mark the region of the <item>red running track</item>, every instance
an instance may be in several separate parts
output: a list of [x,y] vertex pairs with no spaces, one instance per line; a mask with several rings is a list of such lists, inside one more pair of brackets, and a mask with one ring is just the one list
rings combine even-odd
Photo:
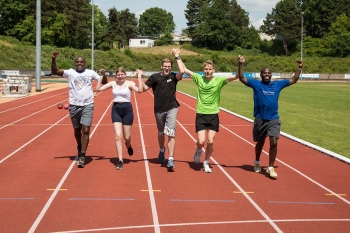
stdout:
[[[110,90],[100,93],[95,99],[95,111],[85,169],[76,168],[76,148],[73,132],[67,110],[56,108],[58,102],[67,102],[67,89],[55,91],[0,104],[0,232],[217,232],[347,232],[350,227],[350,185],[348,179],[350,175],[350,165],[284,137],[279,140],[278,160],[275,165],[279,176],[278,180],[270,179],[265,172],[258,174],[253,172],[254,150],[251,133],[251,123],[225,111],[220,112],[220,131],[217,135],[211,164],[213,172],[209,174],[203,172],[200,164],[193,164],[196,136],[194,128],[195,112],[195,99],[181,93],[176,94],[180,103],[176,140],[175,171],[168,171],[165,165],[157,162],[158,151],[157,134],[153,111],[153,96],[151,92],[133,95],[132,100],[135,118],[132,133],[133,156],[129,157],[123,147],[124,165],[123,170],[115,170],[117,159],[110,116],[111,96]],[[264,152],[262,164],[265,169],[269,158]]]

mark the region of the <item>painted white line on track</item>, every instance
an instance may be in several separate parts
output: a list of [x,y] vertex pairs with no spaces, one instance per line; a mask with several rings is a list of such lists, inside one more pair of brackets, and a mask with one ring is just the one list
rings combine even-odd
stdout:
[[39,137],[50,129],[55,126],[60,122],[65,119],[68,115],[66,115],[66,116],[60,119],[60,120],[53,124],[45,130],[43,131],[33,138],[26,143],[24,144],[16,150],[5,157],[1,160],[0,159],[0,164],[9,158],[14,154],[21,150],[22,149],[30,143]]
[[[266,220],[276,231],[277,232],[281,233],[283,232],[271,219],[259,206],[244,190],[222,167],[214,158],[215,157],[211,156],[211,159],[224,174],[231,182],[231,183],[235,185],[236,187],[257,210]],[[183,126],[177,119],[177,122],[180,126],[193,140],[195,142],[197,141]],[[189,106],[185,103],[178,100],[180,102],[185,105],[194,110],[193,108]],[[204,147],[203,150],[205,151]]]
[[24,117],[13,122],[9,124],[5,125],[4,126],[0,128],[0,130],[4,128],[14,124],[15,123],[30,117],[39,113],[50,108],[54,106],[56,106],[56,104],[52,104],[54,105],[50,105],[50,106],[43,109],[41,109],[41,110],[26,116],[27,117]]
[[58,95],[64,94],[65,93],[69,91],[67,91],[59,94],[58,94],[48,97],[44,98],[39,100],[33,101],[29,103],[17,106],[13,108],[8,109],[4,111],[1,111],[0,114],[3,113],[19,108],[23,107],[24,106],[33,104],[44,100],[47,99],[54,97]]
[[[40,223],[46,213],[48,209],[64,183],[76,162],[77,160],[77,155],[75,159],[73,162],[72,162],[62,178],[57,186],[53,192],[38,216],[29,230],[28,233],[34,233],[37,227]],[[108,106],[96,125],[96,126],[90,135],[90,140],[98,127],[103,118],[111,106],[113,101],[108,105]]]
[[[278,161],[295,172],[307,179],[318,186],[337,197],[343,201],[348,204],[350,204],[350,201],[344,198],[333,191],[324,186],[298,170],[287,164],[281,160],[277,158],[276,157],[276,161]],[[332,156],[336,156],[332,151],[333,155],[328,151],[322,148],[316,146],[310,143],[306,144],[307,143],[303,143],[303,141],[297,138],[293,137],[287,137],[291,135],[289,135],[282,132],[281,133],[281,134],[292,140],[297,141],[306,146],[308,146],[317,150],[319,150],[327,154]],[[224,126],[220,124],[220,126],[237,137],[249,144],[253,146],[255,146],[255,144],[245,139],[232,131]],[[228,113],[248,121],[252,122],[252,120],[248,118],[239,115],[222,108],[219,108],[222,110]],[[180,102],[192,109],[195,110],[195,109],[187,105],[186,103],[179,101]],[[191,98],[195,98],[187,94],[180,92],[183,94]],[[343,159],[344,162],[350,161],[350,159],[345,158],[347,159]],[[263,150],[262,152],[267,155],[269,153]]]
[[[248,224],[253,223],[251,224],[262,223],[267,223],[267,221],[265,220],[245,220],[247,221],[241,220],[243,221],[233,221],[211,222],[199,222],[185,223],[163,224],[159,225],[162,227],[183,226],[207,225],[213,225],[234,224]],[[69,231],[51,232],[54,233],[71,233],[90,232],[94,232],[107,231],[116,230],[137,229],[153,228],[153,225],[140,225],[138,226],[125,226],[121,227],[99,228],[92,229],[78,230]],[[294,223],[303,222],[350,222],[350,219],[275,219],[274,222],[284,223],[285,222],[296,222]]]
[[[156,205],[155,200],[151,178],[148,162],[147,154],[144,140],[143,136],[142,125],[139,112],[138,105],[135,92],[134,93],[135,107],[137,112],[137,116],[139,124],[142,127],[139,127],[140,134],[142,147],[142,150],[144,158],[145,169],[146,173],[149,197],[150,198],[153,221],[153,225],[155,233],[161,233],[160,229],[159,222]],[[149,93],[153,96],[150,92]]]

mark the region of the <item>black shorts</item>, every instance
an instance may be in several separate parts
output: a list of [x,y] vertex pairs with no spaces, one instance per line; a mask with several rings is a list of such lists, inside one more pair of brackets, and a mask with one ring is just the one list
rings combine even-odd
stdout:
[[204,114],[196,113],[196,132],[203,130],[212,130],[218,132],[219,132],[219,118],[218,114]]
[[131,102],[117,103],[115,102],[112,107],[111,118],[112,116],[112,123],[119,122],[120,122],[124,125],[132,125],[134,117],[133,110]]
[[254,142],[257,142],[262,139],[268,136],[270,136],[278,138],[280,137],[280,131],[281,123],[282,123],[280,119],[267,120],[259,119],[261,118],[256,118],[254,119],[253,128],[253,136]]

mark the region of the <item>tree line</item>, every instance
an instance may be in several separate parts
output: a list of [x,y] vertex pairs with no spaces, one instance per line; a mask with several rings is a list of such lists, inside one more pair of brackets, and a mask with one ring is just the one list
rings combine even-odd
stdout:
[[[347,0],[280,0],[267,16],[262,25],[259,29],[255,29],[249,20],[249,13],[238,4],[236,0],[188,0],[184,14],[187,21],[187,28],[182,29],[182,34],[189,36],[192,40],[192,45],[201,48],[220,51],[231,51],[238,48],[259,50],[270,55],[289,55],[300,52],[302,36],[304,52],[308,56],[326,56],[345,57],[350,55],[350,7]],[[138,35],[159,37],[157,45],[168,44],[172,42],[171,33],[176,29],[172,13],[157,7],[149,8],[142,13],[139,18],[127,8],[118,10],[114,7],[108,10],[108,16],[104,15],[97,5],[94,5],[94,40],[96,49],[107,50],[128,46],[130,39]],[[90,0],[46,0],[41,2],[41,8],[42,44],[60,47],[69,47],[79,49],[91,48],[92,20],[91,14],[92,8]],[[36,36],[36,0],[0,0],[0,35],[9,36],[16,38],[24,43],[35,44]],[[273,41],[260,40],[259,31],[271,36],[278,36]]]

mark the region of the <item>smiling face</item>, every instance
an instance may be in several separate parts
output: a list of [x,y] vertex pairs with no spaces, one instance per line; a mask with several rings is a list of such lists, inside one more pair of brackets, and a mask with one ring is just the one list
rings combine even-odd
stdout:
[[272,74],[270,69],[268,68],[263,68],[261,71],[260,75],[263,82],[265,83],[269,83],[271,80]]
[[77,57],[75,60],[75,64],[77,72],[78,71],[83,71],[85,68],[85,59],[82,57]]
[[166,58],[162,60],[162,65],[161,67],[162,71],[162,75],[164,76],[168,76],[170,73],[172,69],[172,61],[169,59]]

